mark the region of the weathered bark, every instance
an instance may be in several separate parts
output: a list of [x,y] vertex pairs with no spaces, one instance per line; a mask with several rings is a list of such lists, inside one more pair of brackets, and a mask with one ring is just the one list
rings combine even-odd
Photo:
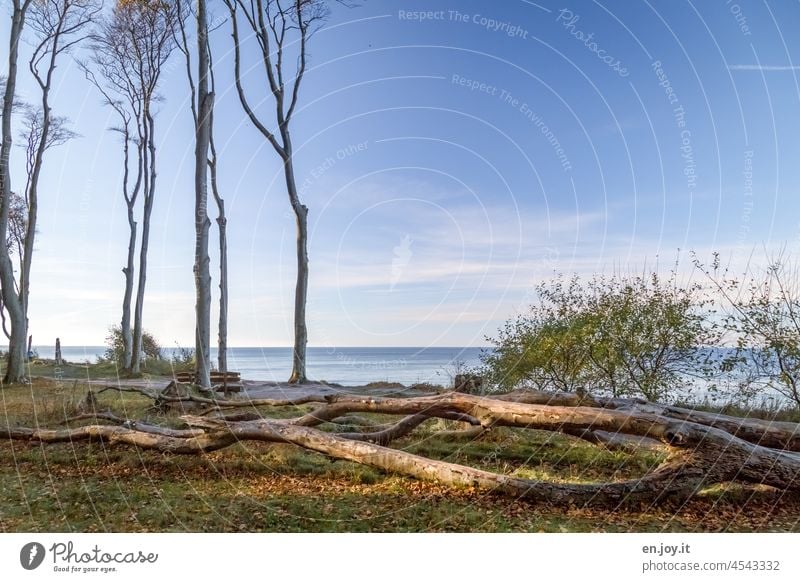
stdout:
[[295,289],[293,365],[289,383],[307,383],[306,366],[306,353],[308,338],[306,318],[306,310],[308,287],[308,213],[308,208],[300,202],[295,182],[293,165],[291,141],[287,130],[284,141],[287,156],[284,166],[285,179],[293,211],[295,215],[297,232],[296,249],[297,276]]
[[225,373],[228,369],[227,356],[228,312],[228,262],[227,239],[227,220],[225,212],[224,201],[218,191],[216,169],[217,159],[212,135],[211,145],[212,153],[211,176],[212,190],[218,209],[218,216],[216,220],[218,227],[220,262],[219,268],[220,272],[220,278],[219,287],[220,291],[219,304],[218,335],[218,370]]
[[144,113],[144,131],[145,153],[143,165],[144,185],[143,193],[144,197],[144,204],[142,218],[142,228],[141,245],[139,251],[139,267],[134,316],[132,352],[132,372],[137,373],[141,372],[143,327],[143,311],[147,274],[147,264],[149,245],[150,224],[157,180],[156,163],[155,126],[153,117],[150,110],[150,103],[146,103]]
[[800,425],[795,423],[765,420],[753,418],[740,418],[670,406],[665,406],[659,413],[668,418],[687,421],[721,429],[743,440],[766,447],[800,452]]
[[381,430],[370,432],[362,432],[338,433],[338,436],[351,440],[365,442],[369,442],[385,446],[395,440],[408,435],[416,428],[423,423],[432,418],[422,414],[416,414],[405,417],[397,423]]
[[[51,121],[51,109],[49,103],[49,97],[52,81],[52,77],[56,64],[58,38],[61,34],[59,30],[54,40],[55,46],[50,54],[49,65],[43,80],[34,65],[35,54],[30,63],[30,68],[39,82],[41,89],[42,122],[39,140],[32,163],[29,168],[28,187],[26,191],[26,199],[28,210],[21,265],[19,291],[21,307],[26,320],[26,327],[28,322],[28,308],[30,292],[30,279],[38,213],[38,188],[45,152],[47,148]],[[59,29],[63,20],[59,19]]]
[[628,502],[650,502],[673,496],[687,497],[707,481],[703,471],[685,462],[681,455],[640,479],[602,484],[557,484],[514,477],[432,459],[366,442],[358,441],[309,428],[263,420],[230,425],[200,417],[183,417],[189,426],[205,428],[207,432],[199,437],[194,431],[186,431],[179,436],[171,428],[169,434],[154,427],[147,432],[119,426],[94,425],[70,429],[50,430],[46,429],[0,428],[0,437],[21,440],[50,443],[96,440],[111,444],[125,444],[177,454],[196,454],[220,449],[244,440],[289,443],[339,459],[349,460],[385,471],[456,486],[485,489],[491,492],[556,504],[585,504],[613,506]]
[[151,424],[136,420],[121,417],[109,412],[90,412],[76,415],[66,419],[59,424],[66,425],[86,420],[102,420],[142,432],[178,438],[202,437],[206,432],[202,429],[175,429]]
[[[99,440],[176,453],[192,454],[219,449],[244,440],[290,443],[339,459],[349,460],[390,472],[457,486],[475,487],[498,493],[557,504],[580,504],[613,507],[630,502],[656,502],[669,498],[686,499],[712,484],[730,481],[767,485],[792,493],[800,492],[800,455],[751,443],[718,428],[632,408],[622,409],[538,404],[452,393],[443,395],[405,399],[342,397],[335,399],[310,415],[288,420],[280,420],[246,417],[221,419],[193,416],[183,417],[190,430],[170,429],[149,425],[132,425],[130,421],[115,418],[111,421],[125,426],[94,426],[57,430],[14,428],[0,428],[0,437],[41,442],[72,442],[82,440]],[[618,482],[590,484],[565,484],[528,480],[430,459],[383,446],[407,434],[432,417],[475,419],[481,431],[497,426],[544,430],[574,434],[580,431],[656,439],[670,452],[666,461],[640,478]],[[401,421],[380,431],[336,435],[305,426],[335,419],[354,412],[373,412],[405,415]],[[516,400],[540,398],[532,394],[517,394]]]
[[521,390],[495,397],[496,399],[532,404],[544,404],[566,406],[583,406],[598,407],[619,410],[631,410],[645,412],[676,420],[681,420],[721,429],[748,442],[771,448],[800,452],[800,424],[760,419],[756,418],[734,417],[718,413],[712,413],[680,407],[650,403],[640,399],[592,397],[580,397],[576,394],[559,392],[554,393],[531,390]]
[[139,143],[136,147],[137,159],[136,176],[132,189],[130,185],[130,145],[131,139],[128,119],[125,113],[117,110],[124,122],[123,135],[123,195],[126,204],[128,227],[129,231],[126,266],[122,270],[125,277],[125,281],[122,308],[121,331],[123,345],[122,366],[124,371],[131,372],[133,368],[133,335],[131,313],[135,274],[135,255],[137,236],[137,223],[135,219],[135,207],[143,179],[144,163],[143,144]]
[[[218,333],[218,368],[220,372],[228,371],[227,355],[228,319],[228,261],[227,238],[227,219],[225,211],[225,204],[218,187],[218,159],[214,136],[214,116],[212,107],[209,113],[210,120],[209,125],[209,137],[210,155],[209,162],[210,178],[212,193],[217,207],[218,215],[216,220],[218,227],[219,253],[219,271],[220,275],[219,286],[220,291],[219,302]],[[208,68],[212,94],[216,94],[215,87],[214,64],[209,44],[208,49]]]
[[195,256],[194,270],[196,294],[196,311],[195,380],[198,385],[206,388],[211,386],[210,374],[211,283],[209,249],[209,234],[210,222],[207,211],[208,193],[208,165],[214,95],[209,90],[209,66],[208,29],[205,0],[198,0],[196,17],[198,65],[197,106],[195,145]]
[[172,430],[167,435],[162,431],[144,431],[122,426],[91,425],[70,429],[33,429],[20,427],[8,428],[0,427],[0,438],[48,443],[69,443],[81,441],[99,441],[111,444],[127,444],[143,449],[150,449],[177,454],[196,454],[221,449],[236,443],[237,438],[233,434],[222,432],[207,432],[198,437],[195,430],[185,432],[187,436],[176,436]]
[[707,480],[702,470],[685,462],[681,455],[641,479],[601,484],[557,484],[513,477],[428,458],[366,442],[361,442],[309,428],[263,420],[229,425],[200,417],[183,417],[190,426],[204,428],[208,431],[200,437],[188,432],[185,437],[141,431],[119,426],[95,425],[72,429],[50,430],[44,429],[0,428],[0,437],[49,443],[97,440],[111,444],[128,444],[143,449],[151,449],[178,454],[194,454],[220,449],[244,440],[291,443],[336,458],[360,463],[385,471],[462,487],[473,487],[507,495],[556,504],[585,504],[613,506],[628,502],[651,502],[673,496],[688,497]]
[[17,293],[14,277],[14,268],[6,243],[10,208],[12,196],[10,166],[10,156],[12,144],[11,117],[14,104],[18,65],[18,49],[27,10],[32,0],[12,0],[11,23],[9,34],[8,72],[7,71],[2,111],[2,142],[0,146],[0,241],[4,241],[0,246],[0,287],[3,297],[3,302],[8,312],[11,326],[5,375],[3,383],[7,384],[22,381],[25,377],[25,342],[27,338],[27,319],[25,315],[23,302]]
[[[131,321],[131,304],[133,295],[135,271],[135,252],[137,233],[137,224],[134,218],[134,207],[132,203],[127,203],[127,210],[129,235],[126,266],[122,269],[125,279],[122,307],[121,334],[123,345],[122,366],[125,371],[132,371],[133,361],[133,335]],[[126,158],[127,156],[127,144],[126,146]]]

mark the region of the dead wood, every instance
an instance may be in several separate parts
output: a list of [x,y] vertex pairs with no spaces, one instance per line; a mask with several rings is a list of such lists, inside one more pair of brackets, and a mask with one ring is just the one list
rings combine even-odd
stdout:
[[[194,454],[223,448],[247,440],[289,443],[339,459],[352,461],[389,472],[461,487],[475,487],[514,496],[555,503],[612,506],[628,501],[653,503],[668,497],[688,498],[710,484],[732,481],[768,485],[794,494],[800,491],[800,454],[783,449],[797,434],[797,426],[786,422],[778,426],[752,419],[738,419],[633,401],[557,398],[558,405],[542,403],[543,394],[524,393],[492,398],[457,393],[415,398],[372,398],[345,396],[331,398],[319,409],[297,418],[277,420],[260,418],[223,419],[204,416],[183,416],[189,429],[173,429],[127,421],[122,426],[96,425],[65,429],[0,428],[0,437],[48,443],[93,440],[181,454]],[[562,432],[604,444],[616,440],[624,443],[656,441],[669,452],[666,461],[639,479],[595,484],[564,484],[530,480],[431,459],[384,446],[407,434],[431,418],[460,419],[483,431],[497,426]],[[378,413],[404,416],[399,422],[377,431],[335,434],[311,427],[357,413]],[[769,438],[756,439],[756,426],[760,426]]]

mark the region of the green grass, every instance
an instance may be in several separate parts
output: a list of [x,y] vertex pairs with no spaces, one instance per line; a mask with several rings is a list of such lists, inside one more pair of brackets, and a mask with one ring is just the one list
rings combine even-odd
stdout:
[[411,452],[433,458],[531,479],[565,482],[592,482],[605,479],[622,480],[640,477],[663,461],[666,455],[643,450],[635,455],[599,448],[585,442],[555,433],[543,431],[517,431],[502,428],[494,430],[490,437],[465,443],[451,442],[433,438],[410,442],[406,449]]
[[[461,531],[511,532],[620,531],[800,531],[800,502],[769,490],[729,486],[716,487],[682,506],[637,507],[608,511],[576,507],[565,509],[536,504],[466,488],[452,488],[388,474],[350,462],[338,461],[289,445],[247,442],[203,456],[177,456],[93,443],[46,445],[0,441],[0,531],[140,531],[403,532]],[[477,440],[436,437],[435,431],[456,426],[444,421],[432,421],[393,446],[415,453],[509,474],[558,482],[582,482],[634,478],[658,463],[662,455],[648,451],[633,455],[602,450],[582,441],[548,432],[497,429]],[[76,411],[87,387],[80,383],[37,380],[33,385],[0,389],[0,424],[55,426]],[[149,421],[178,426],[178,416],[148,413],[149,399],[136,394],[107,392],[99,395],[100,406],[134,419],[149,415]],[[272,417],[296,416],[312,409],[310,405],[259,410]],[[391,417],[372,415],[377,423]]]
[[[148,359],[143,365],[140,373],[136,374],[127,373],[122,370],[113,362],[101,361],[97,363],[79,362],[66,362],[57,366],[54,360],[35,358],[27,364],[27,376],[34,378],[40,378],[57,379],[62,381],[100,379],[168,377],[175,372],[188,371],[192,370],[192,365],[185,363],[175,363],[168,359],[158,360]],[[0,364],[0,373],[4,367]]]

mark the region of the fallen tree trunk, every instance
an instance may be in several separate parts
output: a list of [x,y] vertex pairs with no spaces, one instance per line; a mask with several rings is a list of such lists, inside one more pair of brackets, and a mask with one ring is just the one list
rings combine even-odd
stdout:
[[209,430],[199,437],[190,429],[185,437],[163,434],[147,433],[118,426],[96,425],[64,430],[30,429],[0,429],[0,437],[49,443],[87,441],[94,440],[112,444],[128,444],[143,449],[151,449],[179,454],[194,454],[221,449],[243,440],[290,443],[339,459],[352,461],[386,471],[462,487],[478,488],[522,498],[558,504],[586,504],[613,506],[626,502],[650,502],[666,497],[684,497],[697,489],[705,479],[702,471],[676,459],[663,465],[643,478],[607,484],[557,484],[509,476],[428,458],[366,442],[356,441],[310,428],[265,420],[228,424],[202,417],[184,417],[188,424]]
[[640,399],[581,397],[575,394],[558,392],[554,393],[530,390],[521,390],[498,396],[498,400],[532,404],[541,404],[563,406],[584,406],[622,410],[632,410],[650,413],[670,419],[681,420],[717,428],[752,443],[771,448],[800,452],[800,424],[760,419],[751,417],[734,417],[727,415],[702,411],[681,407],[651,403]]
[[[195,454],[223,448],[244,440],[289,443],[339,459],[352,461],[390,472],[462,487],[473,487],[534,500],[563,504],[614,506],[626,502],[654,502],[670,497],[689,498],[708,485],[730,481],[763,484],[794,493],[800,492],[800,454],[750,441],[725,430],[736,431],[747,424],[746,436],[755,439],[755,422],[742,424],[732,417],[688,417],[684,409],[672,409],[638,401],[558,399],[559,405],[540,403],[544,395],[520,393],[494,398],[452,393],[419,398],[372,398],[345,396],[327,398],[327,403],[311,413],[292,419],[276,420],[240,415],[225,419],[196,416],[182,416],[189,429],[172,429],[126,422],[124,426],[96,425],[67,429],[0,428],[0,437],[49,443],[94,440],[182,454]],[[432,417],[462,421],[484,431],[496,426],[552,431],[581,436],[596,435],[600,441],[623,437],[658,442],[668,450],[667,460],[639,479],[597,484],[570,484],[536,481],[432,459],[384,446],[408,434]],[[357,413],[378,413],[405,416],[399,422],[380,431],[333,434],[312,427]],[[781,435],[795,435],[797,427],[780,425]],[[793,442],[785,439],[766,442]]]

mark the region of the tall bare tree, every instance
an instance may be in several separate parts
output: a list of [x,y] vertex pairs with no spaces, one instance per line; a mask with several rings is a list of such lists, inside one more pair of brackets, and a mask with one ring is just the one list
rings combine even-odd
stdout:
[[214,96],[209,87],[209,50],[206,0],[197,0],[197,10],[196,19],[198,66],[197,106],[195,152],[195,220],[196,236],[194,272],[196,284],[196,317],[195,382],[202,387],[210,387],[210,333],[211,283],[209,249],[209,237],[210,221],[208,217],[208,160],[211,136],[211,126]]
[[[26,14],[32,0],[11,0],[11,24],[9,34],[8,68],[6,73],[2,109],[2,141],[0,147],[0,241],[6,242],[12,199],[10,157],[12,145],[12,114],[14,106],[18,67],[19,44],[24,26]],[[15,287],[13,264],[6,244],[0,244],[0,288],[2,289],[3,301],[8,311],[11,322],[8,357],[4,383],[18,382],[24,378],[26,322],[20,299]]]
[[[121,134],[123,146],[123,195],[126,204],[129,229],[127,260],[123,272],[125,276],[121,326],[123,342],[123,368],[135,373],[140,371],[143,327],[142,322],[146,279],[150,221],[156,189],[156,171],[155,104],[158,99],[158,88],[163,68],[175,47],[174,33],[178,13],[174,2],[166,0],[129,0],[117,3],[92,37],[92,62],[83,65],[87,76],[103,95],[105,102],[116,114],[119,125],[113,129]],[[135,253],[138,224],[134,216],[140,193],[143,197],[141,216],[142,227],[135,304],[133,310],[133,327],[131,327],[131,304],[133,300],[135,275]]]
[[[308,337],[306,318],[306,308],[308,284],[308,207],[301,202],[296,184],[290,126],[298,102],[299,92],[307,64],[307,42],[329,14],[328,3],[322,0],[224,0],[230,12],[234,45],[235,82],[241,105],[251,122],[271,145],[282,161],[288,197],[295,216],[297,232],[296,252],[297,260],[297,276],[295,289],[293,367],[289,383],[306,383],[306,349]],[[242,37],[240,27],[255,38],[271,95],[275,104],[275,116],[274,125],[261,119],[251,105],[243,85],[241,69]],[[286,65],[291,56],[297,57],[294,65]]]
[[50,94],[58,59],[84,38],[84,32],[100,9],[97,0],[12,0],[12,18],[9,51],[9,62],[3,105],[2,150],[0,154],[0,175],[2,203],[0,207],[0,240],[6,240],[12,196],[11,191],[10,156],[12,143],[11,122],[17,77],[19,41],[27,18],[32,34],[33,49],[28,63],[29,69],[40,89],[41,104],[26,116],[28,142],[26,146],[27,177],[25,196],[27,215],[21,261],[19,285],[15,284],[12,260],[5,245],[0,245],[0,282],[5,306],[8,311],[11,324],[8,364],[4,380],[9,383],[24,379],[25,350],[28,328],[27,313],[30,288],[30,277],[35,238],[38,207],[38,190],[45,152],[72,136],[64,131],[63,118],[54,118],[50,106]]
[[52,115],[50,104],[50,94],[58,58],[85,38],[89,24],[93,22],[101,7],[99,0],[34,0],[30,6],[28,18],[30,28],[33,33],[34,47],[29,63],[29,69],[38,84],[41,95],[41,105],[30,109],[26,115],[26,166],[27,170],[26,201],[28,210],[27,225],[20,276],[20,297],[26,320],[30,288],[30,277],[38,211],[38,198],[39,184],[45,152],[53,146],[62,144],[77,135],[65,127],[65,118]]
[[[195,217],[196,237],[194,270],[196,291],[196,355],[195,380],[198,385],[210,387],[210,336],[211,278],[210,274],[208,200],[209,171],[212,190],[218,209],[220,252],[220,302],[218,348],[218,362],[220,371],[227,371],[227,251],[224,208],[224,201],[219,193],[217,181],[217,157],[213,139],[213,122],[214,94],[211,50],[209,39],[208,15],[205,0],[198,0],[194,12],[185,0],[179,3],[179,48],[184,56],[190,93],[190,105],[196,133],[195,168]],[[196,51],[190,46],[186,26],[190,15],[194,16],[196,25]],[[192,66],[192,55],[196,52],[198,58],[197,83]]]
[[[210,155],[209,162],[211,185],[218,213],[216,221],[218,226],[220,283],[218,334],[218,369],[224,373],[227,369],[228,296],[227,221],[224,200],[219,192],[217,175],[218,163],[218,158],[214,139],[213,126],[213,109],[211,115]],[[210,61],[211,85],[212,94],[214,91],[214,84],[213,65]]]

